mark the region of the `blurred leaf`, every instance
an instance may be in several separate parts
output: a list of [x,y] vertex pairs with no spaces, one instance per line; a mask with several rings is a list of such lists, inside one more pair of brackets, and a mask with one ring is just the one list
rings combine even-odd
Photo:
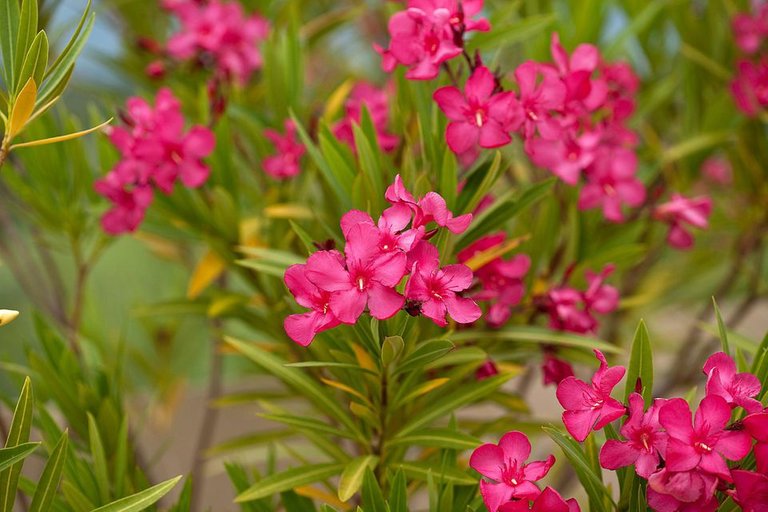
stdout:
[[590,351],[596,349],[609,353],[621,353],[621,348],[599,340],[580,335],[553,331],[549,329],[532,326],[509,326],[498,330],[481,332],[473,331],[458,332],[451,335],[454,341],[479,340],[499,340],[520,341],[586,349]]
[[726,142],[733,140],[734,136],[733,132],[729,131],[720,131],[700,134],[692,137],[687,140],[665,150],[662,155],[661,164],[668,164],[709,148],[720,145]]
[[73,140],[84,136],[102,129],[112,121],[112,117],[101,124],[88,129],[73,133],[53,137],[15,144],[11,146],[11,149],[15,149],[38,146]]
[[481,440],[472,436],[456,431],[449,429],[422,429],[420,432],[403,436],[399,436],[389,441],[392,445],[415,446],[423,446],[463,451],[466,450],[473,450],[482,444]]
[[405,475],[402,469],[398,468],[392,481],[392,482],[388,499],[388,504],[390,508],[390,512],[408,512],[408,504],[407,483]]
[[409,353],[395,369],[396,374],[406,373],[422,367],[440,358],[455,348],[451,341],[442,339],[436,339],[434,340],[429,340],[419,344],[413,352]]
[[537,36],[546,32],[556,20],[555,14],[549,13],[550,14],[528,16],[521,20],[515,23],[506,25],[494,25],[493,30],[485,33],[475,33],[468,43],[468,47],[470,52],[475,49],[498,49],[509,45],[534,39]]
[[430,474],[438,483],[460,485],[477,485],[478,481],[477,479],[467,474],[466,472],[454,467],[441,467],[432,463],[424,462],[403,462],[395,465],[396,468],[402,469],[406,476],[416,480],[426,481]]
[[373,470],[378,463],[379,457],[372,455],[366,455],[354,459],[347,464],[341,475],[338,486],[338,496],[341,501],[346,502],[354,496],[362,486],[366,470]]
[[187,292],[187,298],[194,299],[200,295],[209,286],[226,270],[226,262],[215,252],[211,250],[207,250],[197,264],[194,269],[188,283]]
[[3,471],[22,461],[36,449],[41,444],[38,442],[32,442],[28,443],[24,443],[11,447],[0,449],[0,471]]
[[19,93],[12,107],[11,113],[9,117],[9,123],[7,131],[8,139],[11,140],[24,128],[33,111],[37,94],[37,88],[34,79],[30,78],[25,84]]
[[365,512],[388,512],[386,503],[384,499],[383,494],[378,482],[370,468],[366,467],[365,472],[362,493],[362,502]]
[[169,492],[178,482],[183,477],[180,475],[132,495],[118,500],[94,510],[93,512],[139,512],[154,504]]
[[635,391],[636,381],[641,381],[641,393],[644,399],[646,407],[650,407],[653,400],[653,382],[654,378],[652,352],[648,331],[645,322],[641,320],[636,330],[632,345],[629,365],[627,375],[624,400],[626,401],[630,394]]
[[6,86],[9,91],[15,90],[16,81],[15,76],[15,69],[17,37],[19,29],[20,21],[19,5],[17,0],[0,0],[0,54],[2,57],[3,64],[2,68],[3,76]]
[[36,84],[42,83],[44,73],[46,69],[48,57],[49,45],[46,33],[40,30],[34,38],[30,47],[26,54],[22,56],[22,64],[18,73],[19,84],[26,83],[31,77]]
[[99,493],[100,502],[104,503],[108,502],[109,498],[110,485],[106,457],[103,444],[96,421],[90,413],[88,413],[88,434],[92,463],[93,474],[95,478]]
[[724,321],[723,321],[719,307],[714,297],[713,296],[712,300],[718,327],[719,337],[721,344],[723,352],[729,355],[732,355],[730,348],[727,330]]
[[255,500],[269,496],[298,487],[307,485],[318,481],[327,479],[340,473],[346,467],[342,464],[312,464],[291,469],[271,475],[254,484],[247,490],[238,495],[235,499],[235,503],[240,503]]
[[68,432],[64,431],[49,457],[41,475],[33,496],[29,509],[30,512],[47,512],[52,503],[60,482],[67,454],[68,440]]

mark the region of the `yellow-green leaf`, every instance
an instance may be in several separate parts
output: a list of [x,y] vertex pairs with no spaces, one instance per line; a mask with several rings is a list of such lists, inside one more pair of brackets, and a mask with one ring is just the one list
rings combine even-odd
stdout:
[[81,131],[49,138],[31,141],[12,145],[10,149],[38,146],[67,141],[76,139],[99,130],[109,124],[112,120],[112,117],[103,123],[94,127]]
[[9,120],[8,131],[9,139],[13,139],[24,127],[32,114],[37,96],[37,87],[33,78],[30,78],[26,83],[19,93],[13,105]]
[[372,455],[368,455],[355,458],[349,462],[342,473],[339,481],[338,490],[338,496],[341,501],[346,502],[356,494],[362,485],[366,468],[374,469],[380,459],[376,456]]
[[222,274],[226,267],[226,263],[214,252],[209,250],[205,253],[196,266],[189,281],[187,291],[187,298],[192,299],[197,297],[214,281]]

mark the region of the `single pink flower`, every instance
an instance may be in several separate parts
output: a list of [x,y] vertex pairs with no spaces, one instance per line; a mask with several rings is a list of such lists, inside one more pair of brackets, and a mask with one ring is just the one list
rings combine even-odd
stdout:
[[450,120],[446,133],[446,140],[451,150],[458,154],[465,153],[476,145],[485,148],[494,148],[506,145],[511,141],[510,131],[517,129],[520,123],[519,117],[511,115],[518,107],[514,92],[496,92],[497,85],[496,78],[485,66],[478,66],[467,81],[463,93],[456,87],[448,86],[438,89],[432,97]]
[[734,499],[741,507],[744,512],[768,512],[768,477],[767,475],[744,470],[733,470],[731,473],[735,486],[736,493]]
[[756,62],[747,60],[740,60],[737,64],[737,68],[736,75],[731,84],[731,92],[737,107],[746,115],[750,117],[756,117],[760,111],[768,106],[768,65],[768,59],[764,58]]
[[306,277],[320,289],[331,293],[329,305],[332,312],[343,323],[354,324],[367,306],[372,316],[380,320],[389,318],[402,308],[405,299],[394,288],[406,273],[406,254],[400,251],[389,252],[382,258],[378,246],[378,228],[362,223],[352,226],[347,234],[345,267],[334,254],[328,251],[319,251],[310,256],[307,262]]
[[546,487],[539,496],[534,499],[530,504],[528,499],[513,501],[504,504],[499,508],[499,512],[524,512],[528,511],[539,512],[581,512],[578,502],[572,498],[565,501],[558,492],[550,487]]
[[345,103],[345,117],[335,124],[332,129],[334,136],[354,149],[355,147],[353,125],[361,122],[363,108],[367,109],[375,129],[378,143],[381,148],[387,152],[393,151],[399,143],[399,139],[396,135],[389,133],[387,129],[389,122],[389,86],[382,88],[378,88],[371,84],[364,82],[359,82],[353,88]]
[[360,223],[376,227],[378,231],[378,249],[380,256],[395,251],[401,251],[408,254],[423,237],[425,232],[423,226],[417,228],[405,229],[412,220],[412,210],[403,204],[396,204],[385,210],[379,218],[378,223],[374,224],[373,219],[365,212],[358,210],[352,210],[343,215],[340,223],[343,232],[346,237],[351,228]]
[[734,360],[724,352],[718,352],[709,357],[704,365],[703,370],[707,377],[706,388],[707,395],[717,395],[724,399],[732,407],[740,406],[750,413],[760,412],[763,408],[761,403],[754,398],[760,393],[762,386],[758,378],[750,373],[737,373],[736,364]]
[[150,186],[137,184],[135,179],[126,184],[120,180],[115,172],[109,174],[94,183],[95,191],[109,200],[113,203],[113,207],[102,216],[101,221],[102,227],[107,234],[115,235],[135,231],[144,219],[147,210],[153,200],[153,193]]
[[495,482],[480,481],[480,489],[484,503],[490,512],[496,512],[500,506],[514,498],[523,499],[535,499],[541,492],[535,483],[547,474],[556,460],[551,454],[545,461],[536,461],[526,464],[531,452],[531,445],[526,435],[517,431],[511,431],[502,436],[498,445],[490,443],[477,447],[470,457],[470,466],[483,476]]
[[[298,304],[313,311],[307,313],[290,315],[284,319],[284,328],[289,337],[299,344],[306,347],[311,343],[317,333],[339,326],[340,322],[330,310],[331,293],[321,290],[306,277],[306,265],[300,264],[291,266],[286,270],[284,278],[286,285]],[[337,258],[340,263],[343,259],[341,254],[334,251],[332,256]]]
[[596,163],[587,174],[587,182],[582,189],[579,197],[578,206],[580,210],[585,210],[600,207],[606,220],[614,222],[622,222],[624,218],[621,206],[638,207],[644,202],[646,195],[645,187],[636,177],[637,159],[634,152],[622,147],[602,148],[596,156]]
[[550,290],[547,295],[545,304],[550,313],[550,327],[554,329],[580,333],[594,332],[598,326],[594,313],[606,314],[615,310],[618,305],[619,293],[615,287],[605,284],[605,280],[614,270],[614,265],[607,265],[598,275],[591,271],[585,272],[588,286],[584,292],[564,286]]
[[277,131],[269,129],[264,130],[264,136],[271,141],[276,150],[276,154],[266,157],[263,162],[263,166],[264,170],[268,175],[277,180],[283,180],[300,174],[300,160],[306,150],[303,144],[299,143],[296,137],[296,128],[295,124],[291,119],[287,119],[284,124],[284,134],[282,135]]
[[746,13],[738,13],[732,20],[732,26],[737,46],[743,51],[748,54],[753,54],[758,51],[763,42],[768,35],[768,7],[764,4],[758,8],[754,14]]
[[591,430],[600,430],[608,424],[620,418],[626,414],[626,407],[620,402],[610,396],[612,390],[624,376],[626,369],[622,366],[609,367],[603,354],[598,350],[593,350],[601,365],[588,384],[574,377],[568,377],[561,381],[557,388],[556,395],[558,400],[565,410],[562,417],[567,430],[577,441],[582,442],[586,439]]
[[527,142],[531,140],[537,132],[545,139],[554,140],[560,137],[562,131],[559,121],[553,116],[554,112],[562,110],[566,95],[566,89],[555,70],[532,61],[528,61],[518,66],[514,73],[519,89],[520,118],[512,125],[522,122],[522,133]]
[[648,478],[647,497],[648,504],[655,512],[715,512],[719,504],[715,495],[718,483],[718,478],[700,471],[674,472],[665,467]]
[[644,401],[642,396],[637,393],[632,393],[629,397],[629,417],[622,427],[620,433],[627,441],[622,441],[611,439],[607,440],[600,452],[600,463],[602,467],[611,470],[634,465],[638,475],[646,479],[657,470],[661,459],[660,454],[664,453],[666,449],[667,436],[662,430],[658,419],[660,407],[664,404],[664,400],[656,399],[647,412],[644,412]]
[[673,472],[684,472],[699,469],[730,482],[729,469],[725,460],[738,460],[746,456],[751,447],[751,439],[747,432],[736,430],[725,430],[731,416],[731,409],[723,398],[715,395],[709,395],[702,400],[691,424],[691,412],[689,404],[684,400],[679,398],[671,399],[660,409],[659,420],[669,436],[665,455],[666,469]]
[[550,351],[545,351],[543,361],[541,367],[543,375],[543,385],[559,385],[561,381],[568,377],[573,377],[575,374],[572,365],[568,362],[557,357]]
[[701,166],[701,171],[704,176],[714,184],[723,185],[727,185],[731,184],[733,177],[733,172],[730,163],[726,158],[719,156],[708,157]]
[[567,136],[552,140],[541,138],[534,138],[528,145],[528,153],[533,162],[538,166],[549,170],[569,185],[576,185],[583,170],[590,166],[595,159],[595,151],[600,141],[600,135],[595,132],[588,132],[578,137]]
[[757,469],[760,473],[768,474],[768,412],[758,412],[747,416],[743,421],[744,429],[757,441],[753,449],[755,457]]
[[471,287],[473,277],[472,272],[467,266],[459,264],[439,268],[437,249],[427,242],[422,242],[419,244],[426,253],[413,266],[410,277],[406,285],[405,292],[406,298],[412,303],[419,304],[422,314],[440,326],[447,326],[446,314],[458,323],[467,324],[476,321],[481,315],[481,311],[475,302],[457,294]]
[[712,202],[709,197],[703,196],[692,198],[687,198],[675,192],[670,201],[657,207],[654,211],[654,218],[668,223],[670,227],[666,241],[673,247],[680,249],[687,249],[693,246],[693,236],[683,227],[687,225],[706,230],[708,226],[708,219],[712,211]]
[[466,214],[455,217],[449,209],[443,197],[434,192],[430,192],[417,201],[414,197],[405,187],[400,176],[396,175],[394,183],[388,187],[385,193],[385,198],[393,205],[402,205],[407,207],[412,211],[414,216],[411,228],[416,229],[425,226],[431,222],[435,222],[439,227],[445,227],[455,234],[461,234],[467,229],[472,219],[472,214]]
[[605,284],[605,280],[616,270],[614,265],[609,264],[604,267],[601,272],[597,274],[590,270],[586,271],[585,275],[587,283],[587,288],[584,292],[583,296],[587,309],[602,314],[606,314],[612,312],[617,308],[619,299],[619,293],[617,289],[611,285]]
[[570,57],[560,43],[558,33],[553,33],[550,47],[552,56],[560,76],[564,83],[567,91],[565,101],[566,106],[573,108],[573,102],[579,102],[587,112],[592,112],[604,104],[607,94],[607,86],[604,81],[593,76],[598,69],[601,59],[599,50],[596,46],[589,44],[582,44],[576,47]]

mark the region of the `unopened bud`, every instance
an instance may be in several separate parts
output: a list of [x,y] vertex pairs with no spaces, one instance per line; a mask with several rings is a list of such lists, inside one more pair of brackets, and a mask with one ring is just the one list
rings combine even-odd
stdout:
[[0,326],[6,325],[16,319],[19,315],[19,311],[14,310],[0,309]]

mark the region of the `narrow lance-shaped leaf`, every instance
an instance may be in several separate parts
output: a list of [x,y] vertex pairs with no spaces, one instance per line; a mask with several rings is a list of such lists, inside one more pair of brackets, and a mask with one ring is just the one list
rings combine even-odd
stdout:
[[631,355],[627,374],[624,397],[625,401],[632,392],[636,390],[637,382],[641,383],[639,391],[642,395],[645,401],[646,407],[650,406],[653,399],[653,370],[652,351],[648,331],[644,321],[641,320],[636,330],[631,349]]
[[235,502],[239,503],[256,500],[298,487],[324,480],[339,474],[344,468],[345,464],[314,464],[290,469],[282,472],[271,475],[254,484],[248,489],[236,497]]
[[37,85],[42,82],[48,59],[49,42],[45,32],[40,31],[35,37],[28,51],[23,57],[22,63],[18,75],[19,83],[25,83],[28,79],[32,78]]
[[341,475],[338,486],[338,496],[341,501],[346,502],[356,494],[363,484],[364,477],[366,470],[375,468],[379,458],[373,455],[366,455],[354,459],[347,464]]
[[17,463],[21,462],[37,448],[40,443],[36,442],[32,442],[28,443],[23,443],[13,447],[5,448],[0,449],[0,471],[6,470]]
[[67,453],[68,441],[68,433],[66,430],[62,435],[51,453],[49,458],[44,468],[31,502],[29,512],[48,512],[58,488],[61,479]]
[[108,125],[113,120],[111,118],[101,124],[91,128],[77,132],[38,140],[15,144],[10,147],[14,149],[44,145],[67,141],[76,139],[97,131]]
[[728,337],[727,329],[724,322],[718,305],[714,297],[713,298],[713,305],[717,322],[719,335],[723,351],[727,354],[731,355],[730,347]]
[[153,505],[169,492],[178,482],[183,476],[177,476],[133,495],[123,498],[94,510],[93,512],[139,512]]
[[0,53],[4,64],[2,67],[3,78],[9,91],[13,91],[16,85],[15,72],[16,49],[20,18],[19,5],[17,0],[0,0]]
[[[24,382],[20,395],[15,408],[13,417],[6,443],[7,448],[19,445],[28,441],[30,433],[33,413],[33,393],[29,376]],[[13,508],[19,477],[23,464],[20,462],[0,473],[0,512],[10,512]]]
[[[25,57],[33,45],[36,38],[38,19],[38,0],[23,0],[20,13],[19,24],[17,38],[17,44],[15,52],[15,73],[18,78],[18,86],[27,79],[21,71]],[[47,60],[47,43],[46,45],[46,62]],[[38,32],[37,37],[40,37]],[[12,91],[17,93],[17,90]]]
[[31,77],[21,90],[13,104],[9,120],[8,131],[7,129],[9,139],[13,139],[24,127],[27,123],[34,109],[35,101],[37,97],[37,86]]

